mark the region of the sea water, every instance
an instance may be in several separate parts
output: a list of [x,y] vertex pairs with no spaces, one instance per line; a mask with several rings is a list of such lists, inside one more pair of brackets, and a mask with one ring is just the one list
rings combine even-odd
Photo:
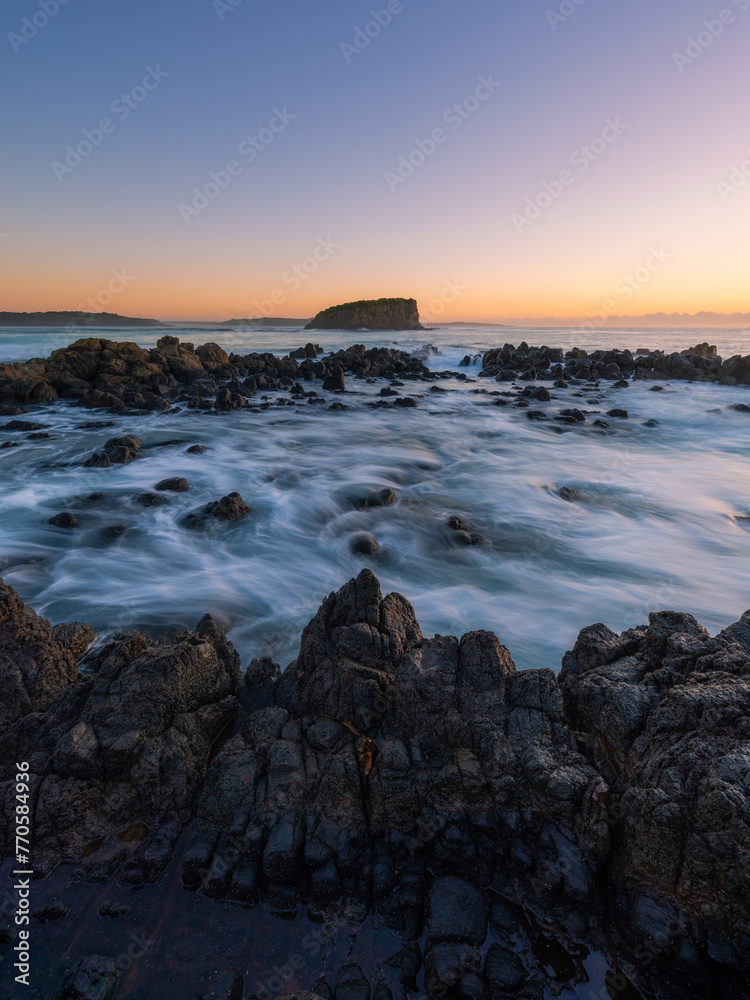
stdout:
[[[510,385],[477,378],[480,362],[459,369],[461,358],[510,341],[559,346],[681,349],[703,339],[717,344],[722,355],[750,352],[742,331],[524,331],[484,328],[387,335],[205,329],[84,331],[150,347],[166,332],[197,343],[217,342],[227,350],[287,352],[311,339],[330,351],[357,342],[415,350],[428,340],[442,353],[429,355],[432,370],[452,373],[434,383],[447,391],[431,393],[431,383],[407,381],[399,394],[421,397],[415,409],[373,409],[381,387],[348,377],[346,397],[321,392],[328,402],[211,414],[183,408],[180,413],[114,416],[61,402],[34,408],[22,419],[43,422],[51,438],[31,441],[27,433],[0,430],[0,440],[19,441],[21,447],[0,451],[0,573],[25,601],[54,622],[84,620],[102,633],[133,628],[164,635],[192,626],[208,611],[226,628],[246,664],[252,656],[270,655],[284,666],[295,656],[302,630],[324,597],[368,566],[377,574],[384,592],[399,591],[413,604],[424,634],[457,634],[489,628],[508,646],[519,668],[558,666],[581,628],[600,620],[617,631],[645,622],[650,611],[668,608],[691,612],[714,633],[739,617],[750,605],[750,426],[750,415],[730,408],[750,399],[749,388],[665,381],[553,391],[554,402],[533,405],[554,414],[573,405],[589,412],[585,425],[530,422],[524,409],[492,405]],[[0,358],[6,361],[44,355],[73,339],[63,330],[0,331]],[[190,530],[184,516],[235,490],[253,509],[247,519]],[[81,463],[109,438],[128,433],[140,436],[145,449],[133,463],[108,469],[83,468]],[[191,486],[161,506],[144,508],[134,499],[163,479],[180,476]],[[444,521],[458,513],[487,541],[464,548]],[[394,489],[399,502],[386,507],[361,509],[355,502],[373,489]],[[373,536],[383,550],[376,558],[353,554],[351,541],[363,532]],[[48,519],[62,510],[74,511],[81,525],[71,530],[52,527]],[[612,408],[627,408],[629,420],[606,417]],[[562,486],[578,491],[575,503],[560,498]],[[341,413],[327,409],[337,399],[349,407]],[[201,455],[186,452],[193,443],[208,446]],[[107,429],[84,426],[100,420],[113,422]],[[597,417],[610,425],[607,430],[592,425]]]

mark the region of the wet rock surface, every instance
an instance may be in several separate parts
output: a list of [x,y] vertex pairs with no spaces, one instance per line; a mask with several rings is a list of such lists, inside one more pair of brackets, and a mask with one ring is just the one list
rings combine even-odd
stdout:
[[[93,646],[84,625],[50,627],[5,587],[0,602],[0,668],[4,678],[2,761],[28,760],[32,776],[35,860],[34,907],[49,938],[48,996],[154,996],[171,996],[271,997],[304,989],[325,998],[480,997],[606,996],[684,998],[750,995],[750,786],[750,614],[713,638],[689,615],[666,611],[619,636],[600,623],[582,631],[558,678],[551,670],[517,671],[509,652],[491,632],[425,638],[408,601],[397,593],[383,597],[376,577],[366,570],[325,601],[302,635],[299,656],[282,672],[271,659],[253,660],[243,678],[233,646],[209,615],[191,632],[158,643],[137,633],[118,633]],[[1,793],[0,850],[11,863],[12,764],[3,764]],[[462,517],[453,514],[450,533],[470,529]],[[141,935],[128,953],[128,933]]]

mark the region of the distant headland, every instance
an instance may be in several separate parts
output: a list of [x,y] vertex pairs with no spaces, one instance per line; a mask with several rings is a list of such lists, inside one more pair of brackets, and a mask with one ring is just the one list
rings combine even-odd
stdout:
[[0,312],[0,327],[65,327],[69,326],[82,327],[162,327],[166,324],[154,319],[132,318],[110,313],[92,313],[76,311],[44,312],[7,312]]

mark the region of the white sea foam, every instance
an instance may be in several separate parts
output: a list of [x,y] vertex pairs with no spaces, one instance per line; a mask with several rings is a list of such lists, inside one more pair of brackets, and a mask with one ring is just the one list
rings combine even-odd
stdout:
[[[650,392],[651,382],[587,392],[579,398],[570,390],[546,408],[576,404],[610,420],[607,435],[587,423],[574,428],[528,421],[523,410],[493,406],[488,392],[509,388],[495,382],[444,380],[445,394],[431,393],[429,383],[408,382],[399,393],[422,396],[418,410],[373,410],[366,405],[381,387],[348,379],[347,412],[329,412],[325,406],[302,405],[217,416],[186,410],[174,415],[110,416],[62,404],[37,408],[32,418],[49,425],[50,440],[30,441],[25,433],[0,432],[24,446],[0,452],[0,556],[3,576],[34,608],[54,621],[82,620],[102,630],[136,627],[161,631],[192,626],[208,610],[226,626],[246,661],[268,652],[285,665],[295,653],[301,631],[324,597],[368,564],[386,589],[400,591],[413,603],[425,633],[458,634],[477,628],[493,629],[510,648],[519,667],[546,666],[556,669],[581,627],[600,620],[619,630],[645,621],[648,611],[669,607],[692,612],[712,631],[727,625],[750,606],[750,531],[738,517],[750,514],[750,416],[726,408],[750,400],[747,388],[666,382],[664,392]],[[253,511],[244,521],[193,531],[180,525],[184,515],[236,489]],[[104,470],[77,465],[109,437],[135,432],[147,447],[136,462]],[[173,475],[187,477],[192,487],[159,508],[143,508],[133,497]],[[444,353],[429,364],[442,371],[480,347],[452,331],[428,337]],[[488,540],[484,546],[461,548],[443,522],[453,512],[462,515]],[[385,508],[358,509],[351,500],[373,487],[392,487],[400,502]],[[256,335],[192,331],[193,341],[218,340],[245,353],[258,348]],[[351,539],[360,532],[372,533],[384,551],[377,560],[351,554]],[[67,532],[47,523],[53,513],[74,509],[81,527]],[[307,337],[286,333],[262,335],[286,352]],[[580,491],[580,502],[566,503],[555,491],[565,485]],[[114,420],[112,428],[84,431],[80,425],[99,419]],[[353,339],[314,334],[328,349]],[[630,420],[606,418],[607,409],[625,406]],[[89,506],[73,498],[103,491],[104,499]],[[177,437],[185,444],[153,449],[147,446]],[[184,450],[197,442],[210,448],[199,456]],[[107,537],[106,527],[127,526],[121,537]],[[680,344],[705,339],[690,330]],[[149,338],[131,330],[128,335],[148,345]],[[651,417],[661,421],[656,429],[643,426]],[[425,334],[404,347],[422,347]]]

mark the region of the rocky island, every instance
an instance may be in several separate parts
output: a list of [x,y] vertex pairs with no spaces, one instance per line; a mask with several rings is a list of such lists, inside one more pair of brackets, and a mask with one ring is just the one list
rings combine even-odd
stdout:
[[362,329],[382,331],[422,330],[416,299],[392,298],[383,298],[376,300],[364,300],[331,307],[320,312],[307,326],[306,330],[335,330],[354,331]]

